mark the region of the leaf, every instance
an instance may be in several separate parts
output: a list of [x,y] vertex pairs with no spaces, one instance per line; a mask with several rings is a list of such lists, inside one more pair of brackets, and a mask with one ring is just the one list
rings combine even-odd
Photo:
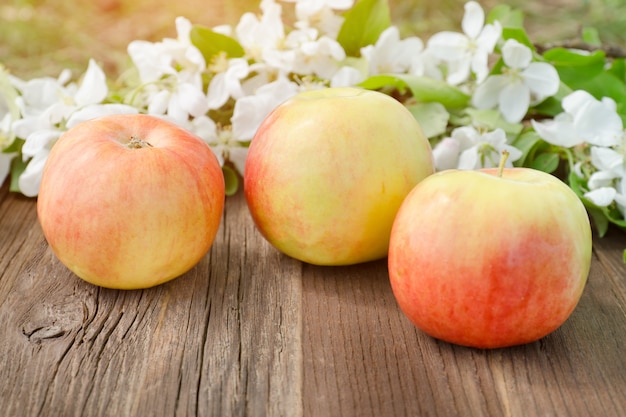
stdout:
[[225,194],[228,196],[232,196],[238,191],[239,187],[239,179],[238,175],[235,170],[226,165],[222,166],[222,171],[224,176],[225,184]]
[[23,145],[26,141],[20,138],[15,138],[11,144],[1,152],[6,153],[20,153]]
[[413,115],[418,122],[427,138],[433,138],[446,132],[450,114],[448,112],[442,104],[437,102],[432,102],[430,103],[419,103],[407,106],[407,108]]
[[487,23],[493,23],[497,20],[504,27],[512,27],[519,28],[523,27],[523,22],[524,16],[522,11],[518,9],[514,9],[508,5],[498,5],[492,9],[488,15],[487,19]]
[[513,39],[525,45],[531,49],[531,51],[535,52],[535,46],[529,38],[526,32],[523,28],[519,27],[504,27],[502,30],[502,37],[504,40]]
[[12,159],[11,166],[11,172],[10,191],[13,192],[17,192],[17,193],[21,192],[19,185],[19,178],[25,170],[27,166],[29,161],[24,161],[21,157],[17,157]]
[[591,54],[584,54],[564,48],[554,48],[547,51],[543,54],[544,59],[553,65],[559,74],[561,80],[574,90],[579,89],[577,86],[581,81],[595,77],[603,71],[606,59],[603,51],[597,51]]
[[476,127],[481,128],[485,128],[488,130],[502,129],[509,137],[517,137],[521,132],[523,128],[523,125],[519,123],[511,123],[506,121],[498,110],[492,109],[483,109],[469,108],[465,110],[472,117],[472,124]]
[[589,202],[590,201],[582,197],[582,201],[589,214],[599,236],[602,237],[607,233],[610,224],[608,219],[602,210],[596,206]]
[[596,28],[590,27],[584,27],[582,30],[581,36],[583,41],[584,42],[590,45],[597,46],[601,46],[602,43],[600,38],[599,33]]
[[199,25],[195,25],[191,28],[190,37],[192,44],[198,48],[204,57],[206,62],[209,63],[218,54],[223,52],[230,58],[236,58],[244,56],[245,52],[242,46],[234,38],[218,33],[207,27]]
[[364,88],[374,90],[392,86],[402,93],[408,88],[415,99],[421,102],[439,102],[447,108],[452,109],[465,107],[468,103],[470,98],[467,94],[443,81],[438,80],[428,77],[419,76],[404,74],[384,74],[370,77],[358,85]]
[[344,21],[337,36],[338,43],[344,48],[346,55],[356,57],[360,56],[360,49],[365,46],[375,44],[382,32],[386,29],[391,26],[391,20],[389,6],[387,0],[361,0],[345,13],[344,17]]
[[519,137],[513,142],[513,146],[522,151],[522,156],[516,161],[513,163],[517,166],[527,166],[526,160],[533,158],[535,150],[540,146],[544,145],[543,141],[538,134],[534,131],[528,131],[518,136]]
[[548,173],[553,173],[558,168],[560,161],[559,154],[551,152],[544,152],[546,153],[541,153],[531,161],[529,167],[535,169]]

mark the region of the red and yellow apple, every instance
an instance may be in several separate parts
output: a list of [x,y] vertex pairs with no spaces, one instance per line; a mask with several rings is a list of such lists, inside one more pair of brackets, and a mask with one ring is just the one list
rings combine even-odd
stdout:
[[508,168],[499,173],[498,169],[471,171],[449,170],[434,174],[417,185],[403,203],[394,222],[391,236],[388,263],[392,290],[401,310],[419,329],[436,338],[456,344],[481,348],[494,348],[523,344],[538,340],[560,327],[572,313],[580,298],[590,269],[592,238],[588,216],[582,203],[570,188],[554,176],[535,170],[523,168]]
[[417,183],[434,172],[432,152],[428,141],[412,114],[399,102],[382,93],[350,87],[317,90],[300,93],[277,107],[262,123],[250,145],[244,172],[244,191],[250,212],[259,231],[276,248],[289,256],[308,263],[322,265],[348,265],[382,258],[387,255],[391,227],[397,211],[404,198]]
[[216,157],[202,140],[182,128],[158,118],[145,115],[115,115],[84,122],[68,130],[53,147],[45,165],[37,203],[38,216],[45,238],[60,261],[83,280],[99,286],[121,289],[148,288],[173,279],[185,273],[201,260],[213,243],[221,220],[225,195],[223,174]]

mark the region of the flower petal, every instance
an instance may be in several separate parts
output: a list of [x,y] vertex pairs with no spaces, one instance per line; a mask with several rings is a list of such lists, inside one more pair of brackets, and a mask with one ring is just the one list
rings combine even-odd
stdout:
[[83,107],[83,108],[73,113],[68,120],[66,124],[66,128],[71,128],[80,123],[89,120],[108,115],[121,114],[134,114],[138,113],[138,109],[132,106],[114,103],[107,104],[95,104]]
[[460,143],[456,140],[452,138],[445,138],[435,146],[433,150],[433,157],[437,171],[457,168],[460,154]]
[[88,68],[83,78],[79,88],[74,98],[77,105],[82,106],[100,103],[105,99],[108,93],[108,89],[106,81],[106,77],[102,69],[96,64],[95,60],[90,59]]
[[463,57],[468,48],[468,41],[467,37],[460,33],[445,31],[434,34],[428,41],[427,46],[428,49],[436,58],[447,61],[454,61]]
[[557,71],[552,65],[540,62],[534,62],[529,65],[522,73],[524,79],[524,83],[529,87],[530,91],[536,95],[541,100],[547,97],[552,96],[557,93],[560,83],[560,79]]
[[516,69],[523,69],[529,66],[532,59],[532,51],[528,47],[513,39],[508,39],[502,48],[502,54],[505,64],[510,67]]
[[582,144],[584,140],[577,132],[569,115],[563,114],[564,117],[559,117],[543,122],[538,122],[534,120],[531,120],[531,124],[538,135],[547,142],[554,145],[568,148]]
[[21,192],[28,197],[33,197],[37,195],[40,187],[43,169],[49,154],[49,150],[45,149],[35,155],[28,164],[24,172],[20,176],[18,180],[18,185]]
[[506,85],[509,79],[508,77],[501,75],[488,76],[484,82],[477,87],[472,98],[472,102],[474,106],[480,109],[487,109],[495,107],[498,102],[500,93]]
[[476,1],[470,1],[465,4],[464,8],[465,12],[462,22],[462,27],[463,31],[468,37],[472,39],[476,39],[479,35],[484,25],[484,21],[485,17],[484,12],[482,8]]
[[517,123],[521,121],[527,112],[530,102],[530,92],[527,86],[518,81],[513,83],[506,85],[500,94],[499,99],[499,109],[505,120],[511,123]]
[[602,187],[588,192],[584,194],[584,197],[590,200],[596,205],[601,207],[605,207],[611,204],[614,200],[617,193],[615,189],[611,187]]

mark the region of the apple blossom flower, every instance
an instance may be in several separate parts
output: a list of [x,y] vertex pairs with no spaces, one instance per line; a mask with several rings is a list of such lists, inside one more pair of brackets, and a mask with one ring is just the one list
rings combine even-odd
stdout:
[[216,58],[217,62],[212,64],[210,71],[216,72],[209,84],[207,95],[208,109],[219,109],[227,102],[229,98],[238,99],[245,95],[240,81],[249,75],[250,69],[247,61],[243,58],[237,58],[227,59],[224,54],[219,54]]
[[256,14],[249,12],[243,14],[235,28],[236,37],[240,44],[246,52],[247,56],[256,61],[272,61],[272,52],[279,49],[285,38],[285,28],[281,17],[282,13],[282,7],[273,0],[262,0],[260,6],[262,13],[260,19]]
[[11,163],[17,153],[13,153],[3,152],[13,143],[14,137],[11,127],[12,121],[12,117],[10,113],[6,112],[0,121],[0,185],[4,183],[10,171]]
[[438,59],[433,55],[432,50],[426,48],[411,58],[410,65],[407,73],[418,76],[424,76],[439,80],[443,80],[444,78],[443,74],[439,65]]
[[551,120],[540,122],[531,119],[532,125],[541,138],[551,144],[568,148],[585,143],[601,146],[611,146],[619,144],[623,135],[623,122],[616,110],[616,103],[611,98],[605,97],[599,100],[584,90],[577,90],[564,97],[562,101],[564,112],[559,114]]
[[363,47],[360,51],[362,56],[368,59],[370,75],[389,73],[404,73],[410,68],[414,57],[420,54],[423,49],[423,43],[421,39],[415,36],[406,38],[401,40],[399,31],[397,27],[391,26],[383,31],[374,45],[370,45]]
[[503,150],[509,151],[509,157],[506,162],[506,167],[511,167],[513,162],[517,160],[522,156],[522,152],[516,148],[508,144],[505,132],[501,128],[493,131],[482,133],[471,126],[463,126],[453,130],[450,137],[445,138],[434,147],[433,154],[436,169],[440,171],[448,169],[455,169],[470,170],[482,168],[495,167],[499,165],[500,157]]
[[192,25],[190,21],[180,16],[176,20],[177,39],[166,38],[161,42],[154,43],[143,41],[132,41],[128,47],[128,52],[136,68],[143,83],[133,95],[130,101],[134,107],[146,108],[148,114],[157,115],[167,115],[174,119],[182,122],[191,116],[198,116],[207,112],[210,107],[203,89],[202,73],[207,67],[202,53],[191,43],[190,36]]
[[327,36],[319,36],[318,30],[313,28],[294,30],[288,34],[285,40],[285,46],[293,50],[291,71],[300,75],[314,75],[323,79],[330,79],[339,70],[339,63],[345,59],[346,55],[342,46],[335,40]]
[[434,56],[448,64],[447,82],[455,86],[469,79],[470,72],[474,73],[477,82],[482,82],[488,74],[488,59],[501,35],[502,29],[498,21],[493,24],[484,25],[485,17],[482,7],[476,1],[470,1],[465,4],[465,12],[462,22],[463,33],[445,31],[434,34],[427,43],[427,49],[431,51]]
[[[589,190],[583,195],[598,206],[605,207],[615,202],[618,209],[626,219],[626,160],[624,154],[626,150],[624,146],[618,147],[621,153],[614,149],[595,146],[591,148],[591,160],[592,164],[597,170],[589,178],[587,182]],[[622,143],[626,146],[626,140]]]
[[330,80],[330,87],[344,87],[353,86],[360,83],[366,79],[366,74],[362,71],[352,66],[348,65],[344,65],[337,70]]
[[556,70],[551,64],[540,62],[532,62],[532,51],[526,46],[513,39],[508,39],[502,49],[502,55],[505,66],[502,74],[489,76],[483,83],[478,86],[472,98],[473,104],[478,108],[483,109],[497,107],[507,121],[513,123],[520,122],[526,114],[530,105],[536,104],[553,95],[558,91],[560,80]]
[[154,43],[141,40],[132,41],[127,47],[127,51],[139,74],[142,83],[150,83],[158,81],[167,75],[175,75],[180,71],[188,73],[180,78],[189,80],[193,79],[196,83],[201,81],[201,74],[207,66],[202,53],[191,43],[190,36],[192,25],[188,19],[179,16],[176,20],[177,39],[166,38],[161,42]]
[[335,40],[344,18],[335,13],[335,10],[347,10],[353,6],[355,0],[283,0],[283,1],[296,3],[295,8],[296,18],[295,27],[299,29],[311,28],[315,28],[321,31],[321,33]]
[[18,180],[20,191],[27,196],[34,196],[38,194],[42,171],[51,148],[65,131],[81,121],[107,114],[126,112],[137,112],[136,108],[120,104],[102,103],[109,93],[104,73],[94,60],[90,60],[88,67],[80,82],[67,84],[70,74],[64,70],[59,78],[40,78],[25,82],[14,78],[15,87],[22,94],[16,101],[22,117],[12,123],[14,135],[25,140],[21,151],[23,160],[28,162],[27,167]]
[[232,132],[235,138],[243,143],[252,140],[258,128],[266,117],[273,109],[286,100],[300,91],[300,87],[295,83],[283,77],[278,79],[261,87],[253,94],[237,100],[231,120],[232,124]]

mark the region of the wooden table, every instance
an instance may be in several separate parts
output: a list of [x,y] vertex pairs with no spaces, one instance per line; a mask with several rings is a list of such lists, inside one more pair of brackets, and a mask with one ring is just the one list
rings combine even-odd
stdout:
[[290,259],[271,248],[255,229],[241,195],[228,198],[221,228],[210,252],[196,267],[179,279],[148,290],[122,291],[99,288],[81,281],[59,263],[47,245],[37,220],[35,200],[9,193],[6,183],[0,190],[0,416],[276,416],[603,416],[626,417],[626,268],[622,260],[626,234],[616,231],[596,241],[589,281],[576,311],[559,330],[537,342],[508,349],[480,350],[461,347],[434,340],[417,330],[399,311],[389,285],[385,260],[351,267],[317,267]]

